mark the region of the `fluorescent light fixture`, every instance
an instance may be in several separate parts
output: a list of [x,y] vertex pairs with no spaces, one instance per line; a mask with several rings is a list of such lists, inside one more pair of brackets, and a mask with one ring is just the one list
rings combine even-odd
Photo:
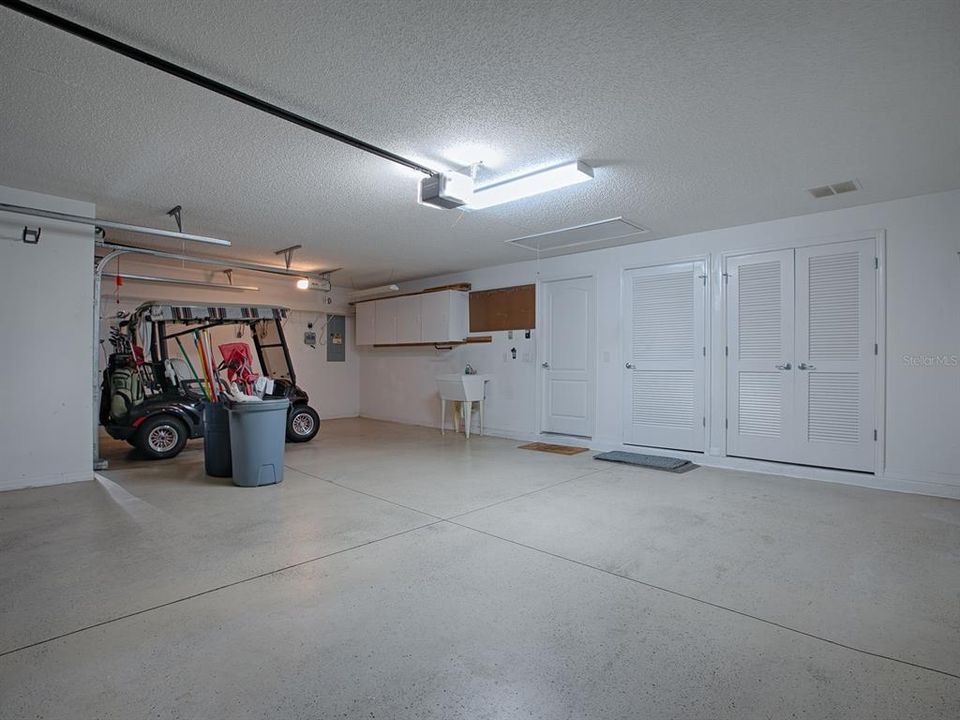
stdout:
[[593,168],[580,161],[574,161],[492,184],[475,189],[467,204],[468,209],[481,209],[513,201],[562,188],[593,179]]
[[296,285],[297,289],[304,290],[309,289],[310,285],[310,280],[304,277],[297,280]]
[[397,293],[400,289],[398,285],[394,284],[391,284],[382,286],[355,291],[350,294],[349,298],[350,302],[354,301]]

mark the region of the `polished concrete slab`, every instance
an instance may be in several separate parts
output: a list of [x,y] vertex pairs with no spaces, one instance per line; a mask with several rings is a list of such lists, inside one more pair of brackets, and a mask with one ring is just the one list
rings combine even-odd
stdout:
[[682,476],[624,466],[458,518],[461,524],[606,570],[853,646],[960,674],[960,502],[759,474],[699,469]]
[[326,422],[317,442],[288,448],[286,481],[274,488],[242,489],[204,475],[197,444],[172,463],[141,462],[122,443],[107,446],[113,465],[100,482],[0,493],[0,717],[5,718],[771,718],[957,718],[960,714],[960,502],[769,476],[703,469],[682,476],[603,465],[583,456],[564,457],[519,450],[508,440],[441,435],[431,430],[360,420]]

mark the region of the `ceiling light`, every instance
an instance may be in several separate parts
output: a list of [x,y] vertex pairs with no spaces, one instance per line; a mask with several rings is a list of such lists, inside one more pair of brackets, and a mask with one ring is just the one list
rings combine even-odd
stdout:
[[466,205],[472,209],[480,209],[521,199],[587,181],[593,179],[593,168],[580,161],[574,161],[521,176],[476,188]]
[[350,293],[349,298],[351,302],[364,299],[368,299],[380,296],[383,296],[399,292],[400,288],[395,283],[387,285],[360,290]]
[[310,280],[304,277],[297,280],[296,285],[297,289],[304,290],[309,289],[310,285]]

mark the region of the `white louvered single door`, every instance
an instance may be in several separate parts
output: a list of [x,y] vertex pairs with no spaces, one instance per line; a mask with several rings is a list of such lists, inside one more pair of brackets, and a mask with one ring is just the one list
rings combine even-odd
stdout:
[[794,250],[784,250],[729,258],[726,263],[727,315],[727,452],[731,455],[796,463],[798,428],[795,409],[794,370]]
[[625,271],[623,288],[623,309],[626,331],[624,379],[625,393],[624,442],[637,445],[702,452],[705,448],[705,379],[706,375],[705,304],[705,263],[699,261]]
[[864,240],[796,249],[797,388],[799,433],[797,438],[799,463],[854,470],[873,470],[875,466],[876,280],[874,240]]

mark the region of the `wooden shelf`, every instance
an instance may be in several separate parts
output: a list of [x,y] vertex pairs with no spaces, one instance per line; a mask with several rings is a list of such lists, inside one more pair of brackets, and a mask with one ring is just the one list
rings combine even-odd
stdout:
[[493,339],[489,334],[485,336],[470,336],[461,341],[451,342],[429,342],[407,343],[379,344],[375,344],[371,347],[378,348],[415,347],[451,347],[469,344],[491,343]]

